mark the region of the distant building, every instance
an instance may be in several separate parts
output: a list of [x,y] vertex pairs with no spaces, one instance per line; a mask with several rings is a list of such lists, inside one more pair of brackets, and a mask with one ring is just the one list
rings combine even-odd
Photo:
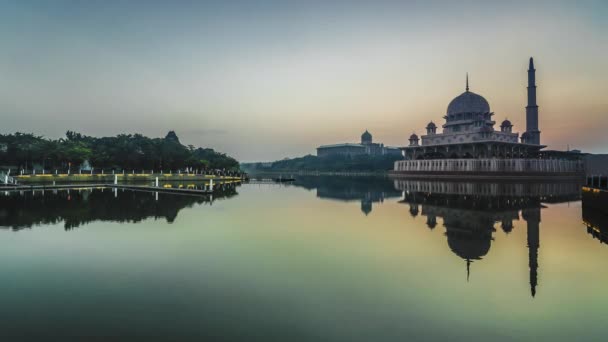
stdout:
[[595,155],[585,155],[584,159],[585,165],[586,175],[599,175],[608,176],[608,154],[597,154]]
[[347,156],[368,155],[372,156],[391,155],[401,155],[401,152],[399,148],[386,146],[381,143],[373,143],[373,136],[366,130],[361,136],[361,143],[345,143],[319,146],[317,149],[317,157],[342,156]]

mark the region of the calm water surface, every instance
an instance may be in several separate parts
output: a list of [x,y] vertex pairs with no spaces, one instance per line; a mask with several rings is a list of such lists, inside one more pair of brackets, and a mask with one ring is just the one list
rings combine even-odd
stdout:
[[207,339],[350,341],[439,340],[508,340],[605,341],[608,314],[606,220],[602,215],[582,208],[578,184],[507,184],[392,181],[386,179],[302,177],[293,185],[247,184],[218,192],[213,198],[104,189],[11,193],[0,193],[0,334],[6,341],[35,340],[91,340],[166,341]]

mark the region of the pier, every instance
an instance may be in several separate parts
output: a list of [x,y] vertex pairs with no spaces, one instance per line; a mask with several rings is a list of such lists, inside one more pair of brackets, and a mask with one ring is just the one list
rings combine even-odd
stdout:
[[[48,172],[43,170],[42,172],[34,172],[27,174],[23,173],[12,176],[10,184],[49,183],[77,183],[81,182],[88,183],[98,183],[113,182],[116,177],[121,182],[135,182],[154,181],[158,178],[159,182],[174,181],[208,181],[212,179],[215,181],[240,181],[244,175],[225,173],[227,174],[213,174],[194,172],[154,172],[152,169],[147,172],[144,170],[137,171],[133,170],[129,171],[124,170],[120,172],[104,172],[104,170],[72,173],[68,172],[60,173],[56,171]],[[1,182],[4,183],[4,177]]]
[[159,187],[143,185],[115,184],[100,183],[98,184],[70,184],[48,185],[8,186],[1,188],[4,191],[34,191],[55,190],[78,189],[84,189],[95,188],[99,189],[104,188],[145,191],[171,193],[184,193],[205,195],[206,194],[212,194],[214,190],[208,189],[184,188],[177,188]]
[[160,185],[157,179],[154,185],[133,184],[107,183],[81,183],[65,184],[7,185],[0,188],[0,190],[7,192],[18,191],[39,191],[77,189],[89,189],[94,188],[101,189],[105,188],[116,189],[164,193],[183,194],[206,195],[214,194],[214,190],[221,189],[227,185],[231,185],[240,184],[240,181],[215,181],[211,178],[208,184],[200,184],[198,187],[194,184],[189,184],[185,186],[172,187],[170,184]]

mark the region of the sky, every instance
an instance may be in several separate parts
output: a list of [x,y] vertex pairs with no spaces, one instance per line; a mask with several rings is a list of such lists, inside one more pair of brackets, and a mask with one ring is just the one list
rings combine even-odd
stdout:
[[498,123],[507,118],[514,123],[514,132],[524,132],[528,58],[534,56],[537,77],[541,141],[552,149],[578,148],[586,152],[608,153],[608,22],[608,1],[253,1],[56,1],[0,0],[0,133],[29,132],[57,139],[70,129],[95,137],[137,132],[156,138],[174,129],[184,144],[214,148],[244,161],[267,161],[312,154],[318,145],[358,141],[362,132],[368,129],[376,141],[392,146],[405,146],[412,131],[420,135],[429,121],[442,124],[448,103],[465,89],[465,73],[469,73],[471,91],[486,97]]

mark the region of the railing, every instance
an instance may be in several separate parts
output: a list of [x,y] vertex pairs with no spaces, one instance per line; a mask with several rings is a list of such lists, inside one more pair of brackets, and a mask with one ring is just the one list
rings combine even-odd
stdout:
[[582,162],[578,161],[547,159],[431,159],[427,160],[406,160],[396,161],[394,165],[394,171],[409,172],[458,172],[469,173],[478,172],[501,173],[574,173],[583,172],[583,166]]
[[236,171],[212,170],[198,170],[190,169],[166,170],[134,169],[66,169],[54,169],[50,170],[46,169],[38,169],[30,170],[22,169],[15,173],[15,177],[24,176],[68,176],[79,175],[86,176],[101,175],[105,176],[112,175],[168,175],[172,176],[177,175],[216,176],[239,177],[245,176],[244,174]]

